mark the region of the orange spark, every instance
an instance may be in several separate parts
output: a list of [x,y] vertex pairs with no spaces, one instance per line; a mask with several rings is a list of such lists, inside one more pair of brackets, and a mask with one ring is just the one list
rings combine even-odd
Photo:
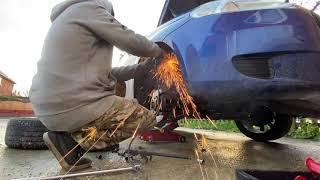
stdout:
[[200,140],[198,138],[195,132],[194,134],[195,140],[198,141]]
[[202,147],[204,147],[209,153],[213,161],[216,168],[217,168],[217,164],[213,156],[210,148],[206,137],[205,138],[204,134],[202,134]]
[[208,148],[208,143],[206,138],[202,133],[202,145],[204,148]]
[[[203,180],[205,180],[205,177],[203,172],[201,163],[199,162],[198,162],[202,176]],[[197,149],[193,150],[195,151],[196,158],[197,160],[201,158],[199,158],[199,154],[197,150]]]
[[176,113],[175,108],[171,109],[173,110],[173,115],[175,119],[176,117]]
[[155,73],[155,77],[161,82],[162,82],[164,86],[169,89],[173,87],[175,87],[176,90],[179,95],[180,100],[183,106],[184,113],[189,116],[191,111],[194,115],[195,113],[197,117],[200,117],[193,99],[189,94],[188,89],[183,78],[182,72],[179,67],[179,62],[176,56],[172,53],[171,54],[167,54],[163,59],[161,63],[156,69],[154,73]]
[[189,126],[189,123],[186,117],[184,119],[185,124],[188,126]]
[[87,133],[88,139],[88,140],[92,140],[95,141],[97,137],[98,132],[96,127],[89,127],[85,129],[82,130],[85,131]]
[[81,143],[86,142],[88,141],[90,134],[87,134],[85,138],[84,136],[83,140],[82,138],[79,143],[76,143],[78,144],[74,147],[65,155],[59,160],[59,164],[61,162],[71,153],[79,146],[80,146]]
[[199,154],[197,150],[195,148],[194,152],[195,151],[196,158],[199,159]]
[[131,138],[135,138],[139,128],[140,128],[140,123],[139,123],[136,128]]
[[210,116],[206,116],[210,123],[216,128],[217,128],[216,124],[208,117]]

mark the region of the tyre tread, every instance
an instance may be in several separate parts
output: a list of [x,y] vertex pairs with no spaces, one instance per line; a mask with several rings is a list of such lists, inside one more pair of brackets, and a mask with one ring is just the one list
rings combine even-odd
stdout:
[[10,119],[7,125],[6,130],[5,139],[5,143],[8,147],[18,149],[47,149],[47,147],[44,142],[42,137],[44,133],[48,131],[48,130],[38,119],[34,118],[13,118],[15,119]]

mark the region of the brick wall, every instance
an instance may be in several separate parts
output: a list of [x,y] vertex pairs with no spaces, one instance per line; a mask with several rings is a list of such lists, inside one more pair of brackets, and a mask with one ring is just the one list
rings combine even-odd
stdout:
[[0,95],[5,96],[11,96],[12,94],[12,92],[14,84],[10,81],[8,81],[8,80],[1,77],[0,78]]
[[6,117],[23,116],[27,116],[29,117],[34,116],[31,103],[26,103],[15,101],[0,101],[0,117]]
[[26,103],[15,101],[0,101],[0,110],[17,110],[28,111],[32,111],[32,107],[31,103]]

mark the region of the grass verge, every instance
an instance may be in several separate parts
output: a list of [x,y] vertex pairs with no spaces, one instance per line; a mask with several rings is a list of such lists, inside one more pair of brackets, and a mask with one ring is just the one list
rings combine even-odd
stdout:
[[180,127],[186,127],[196,129],[216,130],[220,131],[233,132],[240,132],[237,127],[234,121],[228,120],[221,120],[213,121],[213,123],[207,120],[189,119],[187,120],[181,120],[178,122]]
[[[178,122],[180,127],[184,127],[196,129],[216,130],[220,131],[233,132],[240,132],[237,127],[234,121],[230,120],[221,120],[213,121],[213,123],[207,120],[189,119],[187,120],[181,120]],[[320,125],[318,121],[314,121],[309,119],[303,119],[297,122],[295,121],[290,131],[287,136],[292,138],[301,139],[309,139],[316,140],[320,141]]]
[[25,102],[29,102],[29,98],[25,97],[15,96],[0,96],[0,101],[14,101]]

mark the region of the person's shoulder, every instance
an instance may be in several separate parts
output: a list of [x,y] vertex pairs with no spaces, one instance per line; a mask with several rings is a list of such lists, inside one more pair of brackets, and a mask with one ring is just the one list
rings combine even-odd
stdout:
[[100,2],[99,0],[90,0],[88,1],[89,0],[78,3],[74,5],[74,8],[86,9],[87,7],[87,9],[90,8],[88,9],[104,8],[104,7]]
[[95,16],[97,18],[96,16],[102,12],[105,12],[106,10],[104,6],[100,4],[98,0],[91,0],[87,1],[84,1],[80,3],[76,4],[72,8],[73,13],[77,14],[78,17],[82,17],[86,19],[91,19],[87,17]]

